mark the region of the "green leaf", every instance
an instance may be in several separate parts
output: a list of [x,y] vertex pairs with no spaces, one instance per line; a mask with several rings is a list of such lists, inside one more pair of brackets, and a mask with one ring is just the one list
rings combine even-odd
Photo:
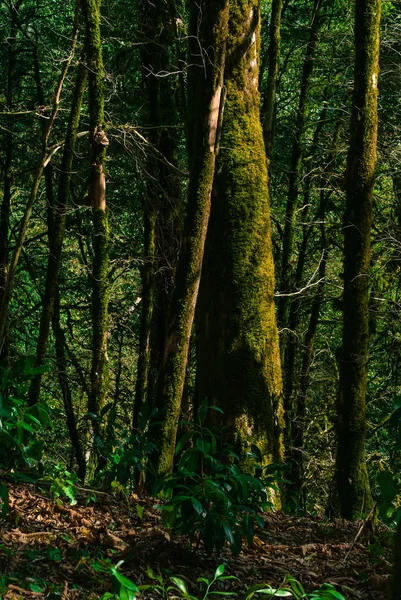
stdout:
[[305,591],[303,587],[300,582],[299,582],[294,578],[288,575],[286,579],[289,584],[293,592],[294,596],[298,599],[304,598],[306,595]]
[[188,595],[188,590],[186,585],[184,581],[181,579],[177,577],[170,577],[170,581],[176,585],[176,586],[183,594]]
[[142,520],[144,515],[144,507],[142,505],[136,504],[135,506],[136,512],[139,518]]
[[2,503],[1,512],[1,517],[4,518],[6,517],[9,511],[9,494],[7,486],[3,484],[0,484],[0,499]]
[[211,444],[207,441],[200,438],[197,438],[196,441],[196,446],[200,452],[201,452],[204,454],[208,454],[211,448]]
[[130,580],[119,572],[116,567],[112,566],[110,569],[111,573],[120,584],[124,587],[131,591],[135,592],[139,592],[138,587]]
[[216,579],[220,577],[224,574],[225,570],[225,566],[224,564],[220,564],[217,568],[215,572],[214,578]]
[[201,516],[204,511],[204,509],[202,503],[196,498],[192,497],[191,500],[193,506],[196,512]]

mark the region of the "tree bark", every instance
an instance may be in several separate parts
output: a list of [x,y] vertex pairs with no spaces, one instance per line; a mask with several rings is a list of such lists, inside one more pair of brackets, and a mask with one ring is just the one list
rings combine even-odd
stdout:
[[228,26],[228,0],[204,0],[200,2],[189,0],[190,15],[189,58],[191,66],[188,73],[188,105],[190,109],[188,125],[192,132],[191,164],[186,222],[175,281],[175,287],[159,379],[159,406],[166,406],[166,415],[162,433],[158,470],[161,475],[171,472],[173,465],[173,459],[185,377],[189,344],[200,280],[205,241],[210,212],[211,192],[213,183],[221,102],[226,42]]
[[71,50],[69,55],[63,66],[56,88],[53,100],[52,109],[47,125],[43,127],[42,138],[42,150],[39,160],[35,169],[32,183],[24,213],[20,223],[19,229],[13,252],[8,269],[4,287],[4,291],[1,299],[0,312],[0,348],[3,348],[5,341],[5,334],[8,317],[8,312],[15,275],[29,223],[32,210],[39,188],[40,181],[44,170],[49,163],[52,155],[48,148],[48,142],[50,134],[58,113],[61,93],[64,82],[73,57],[77,39],[78,23],[78,10],[79,0],[77,1],[72,32]]
[[268,66],[268,73],[267,86],[264,103],[264,126],[263,131],[267,157],[269,161],[269,166],[272,157],[274,142],[274,124],[275,102],[277,79],[280,63],[280,41],[281,23],[283,4],[282,0],[272,0],[271,17],[269,33]]
[[108,300],[109,230],[106,203],[106,176],[105,172],[106,150],[109,142],[104,131],[104,72],[100,26],[100,12],[101,0],[82,0],[82,6],[86,28],[85,44],[86,48],[88,75],[89,107],[91,146],[91,171],[88,198],[92,208],[93,226],[92,305],[92,348],[91,389],[88,401],[88,412],[91,414],[95,445],[99,442],[101,427],[97,418],[104,404],[108,385],[108,365],[107,348],[108,326]]
[[379,52],[380,0],[356,0],[355,21],[355,65],[353,106],[351,120],[351,134],[346,177],[346,206],[344,218],[344,285],[343,340],[340,361],[340,377],[338,407],[338,443],[336,467],[337,490],[339,496],[341,517],[349,519],[369,512],[372,502],[365,455],[366,419],[366,400],[369,318],[369,276],[373,192],[377,139],[378,62]]
[[147,401],[155,403],[155,383],[162,358],[169,306],[171,299],[174,276],[179,250],[182,225],[182,197],[180,176],[174,167],[178,161],[178,111],[174,95],[172,76],[164,77],[160,74],[172,71],[170,49],[174,41],[172,19],[173,6],[161,2],[156,4],[147,0],[139,0],[142,42],[141,55],[147,112],[144,125],[149,127],[147,136],[157,154],[149,153],[146,166],[147,178],[144,196],[144,228],[145,232],[144,263],[141,271],[142,281],[142,311],[140,331],[140,341],[134,411],[134,425],[142,404]]
[[[279,298],[277,319],[280,328],[288,327],[289,297],[284,295],[293,292],[293,269],[292,265],[295,239],[296,219],[300,182],[300,174],[302,159],[302,147],[304,134],[308,95],[313,68],[320,25],[320,11],[322,0],[314,0],[314,6],[309,41],[307,45],[302,74],[299,102],[297,111],[295,133],[292,151],[287,202],[285,217],[285,221],[281,262],[280,285],[280,291],[283,295]],[[281,338],[280,346],[282,357],[284,354],[287,338],[285,334]]]
[[[46,354],[58,280],[66,221],[68,200],[70,191],[71,176],[75,144],[79,125],[82,102],[87,80],[87,72],[84,66],[80,65],[78,71],[77,78],[66,135],[58,188],[57,200],[53,210],[52,223],[50,235],[50,246],[47,266],[45,290],[36,350],[35,366],[43,364]],[[28,403],[32,405],[39,401],[41,374],[32,380],[29,392]]]
[[283,456],[282,433],[282,387],[278,337],[274,303],[274,270],[271,239],[267,163],[260,118],[258,80],[260,36],[259,29],[259,0],[231,0],[225,79],[227,91],[221,147],[217,160],[211,216],[207,238],[199,301],[198,334],[199,338],[198,385],[200,402],[207,398],[210,404],[217,405],[224,411],[223,419],[228,428],[228,439],[238,446],[243,457],[250,442],[258,444],[267,461],[281,462]]

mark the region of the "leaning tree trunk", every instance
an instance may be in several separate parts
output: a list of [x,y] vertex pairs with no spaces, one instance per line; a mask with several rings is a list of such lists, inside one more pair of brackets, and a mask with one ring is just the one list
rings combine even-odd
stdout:
[[259,62],[259,0],[231,0],[225,76],[227,92],[220,151],[217,160],[210,221],[200,290],[198,330],[199,343],[198,380],[199,398],[219,407],[224,411],[224,421],[228,428],[228,438],[244,451],[251,441],[259,444],[267,460],[281,461],[283,456],[282,435],[282,389],[278,334],[275,317],[274,296],[274,271],[271,239],[267,163],[259,110],[258,72]]
[[[58,280],[66,221],[68,199],[69,195],[75,144],[77,135],[83,97],[86,85],[87,72],[84,66],[80,65],[78,71],[76,84],[67,129],[59,179],[57,200],[53,209],[52,224],[50,235],[50,244],[47,268],[45,289],[37,343],[35,365],[39,367],[44,361],[48,343],[49,333],[53,312]],[[41,374],[32,380],[29,392],[28,403],[32,405],[39,401]]]
[[205,243],[210,211],[211,193],[214,175],[218,130],[221,113],[221,103],[226,41],[228,26],[228,0],[190,0],[190,68],[188,74],[188,105],[190,109],[188,125],[192,142],[190,177],[188,195],[188,206],[183,238],[175,280],[175,285],[158,387],[158,404],[166,407],[166,415],[161,438],[161,452],[157,469],[161,475],[172,471],[177,430],[184,384],[190,338],[198,292]]
[[366,419],[366,399],[369,317],[369,275],[373,192],[377,139],[377,118],[379,33],[381,0],[356,0],[355,25],[355,66],[353,106],[351,120],[351,134],[346,177],[346,207],[344,219],[344,289],[343,340],[340,361],[340,376],[338,410],[338,443],[336,469],[337,489],[339,497],[341,517],[350,519],[370,511],[372,502],[365,455]]
[[89,105],[91,147],[91,178],[88,196],[93,215],[93,245],[92,286],[92,348],[91,389],[88,401],[88,411],[92,417],[92,422],[95,439],[95,445],[101,430],[98,417],[105,400],[108,381],[107,348],[108,324],[108,275],[109,253],[109,234],[108,219],[106,207],[106,178],[105,174],[106,148],[109,143],[104,130],[104,71],[100,30],[100,10],[101,0],[83,0],[82,5],[86,27],[86,45],[88,76]]

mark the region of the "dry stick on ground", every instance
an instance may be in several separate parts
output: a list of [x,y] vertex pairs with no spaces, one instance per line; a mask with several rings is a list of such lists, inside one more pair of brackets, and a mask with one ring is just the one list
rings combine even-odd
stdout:
[[350,545],[350,546],[347,553],[341,561],[344,566],[349,555],[356,543],[367,524],[376,509],[377,503],[376,504],[375,502],[370,511],[362,523],[354,539]]
[[53,102],[52,111],[42,137],[42,152],[35,171],[32,185],[23,217],[21,221],[14,251],[9,266],[0,309],[0,347],[4,342],[4,337],[7,320],[8,311],[15,274],[24,242],[32,210],[38,191],[41,178],[48,159],[48,150],[47,143],[54,123],[58,114],[61,92],[67,73],[73,58],[77,41],[78,27],[78,18],[79,0],[77,0],[75,10],[73,25],[71,48],[70,54],[68,58],[65,62],[57,84]]

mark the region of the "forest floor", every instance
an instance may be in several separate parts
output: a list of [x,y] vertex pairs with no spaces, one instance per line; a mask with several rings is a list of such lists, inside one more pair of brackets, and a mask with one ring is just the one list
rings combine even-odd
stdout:
[[[10,512],[0,529],[0,597],[9,600],[24,598],[71,599],[95,599],[111,589],[110,566],[124,559],[119,571],[137,584],[149,583],[147,566],[160,573],[167,579],[169,575],[180,576],[188,585],[190,592],[196,596],[201,591],[195,588],[197,577],[211,577],[219,564],[225,564],[225,574],[234,575],[240,579],[228,582],[240,600],[245,589],[255,583],[268,583],[277,587],[288,573],[300,581],[308,592],[326,582],[333,584],[347,599],[380,600],[386,597],[391,569],[389,534],[384,531],[368,534],[364,531],[355,542],[361,524],[279,514],[267,515],[265,529],[257,531],[253,545],[245,548],[238,557],[233,557],[227,549],[218,557],[205,555],[202,550],[190,549],[183,539],[175,539],[162,527],[160,514],[154,507],[156,500],[136,496],[119,498],[105,494],[96,494],[96,503],[86,506],[84,493],[76,506],[59,505],[32,485],[12,485],[10,489]],[[153,592],[143,598],[161,598]]]

